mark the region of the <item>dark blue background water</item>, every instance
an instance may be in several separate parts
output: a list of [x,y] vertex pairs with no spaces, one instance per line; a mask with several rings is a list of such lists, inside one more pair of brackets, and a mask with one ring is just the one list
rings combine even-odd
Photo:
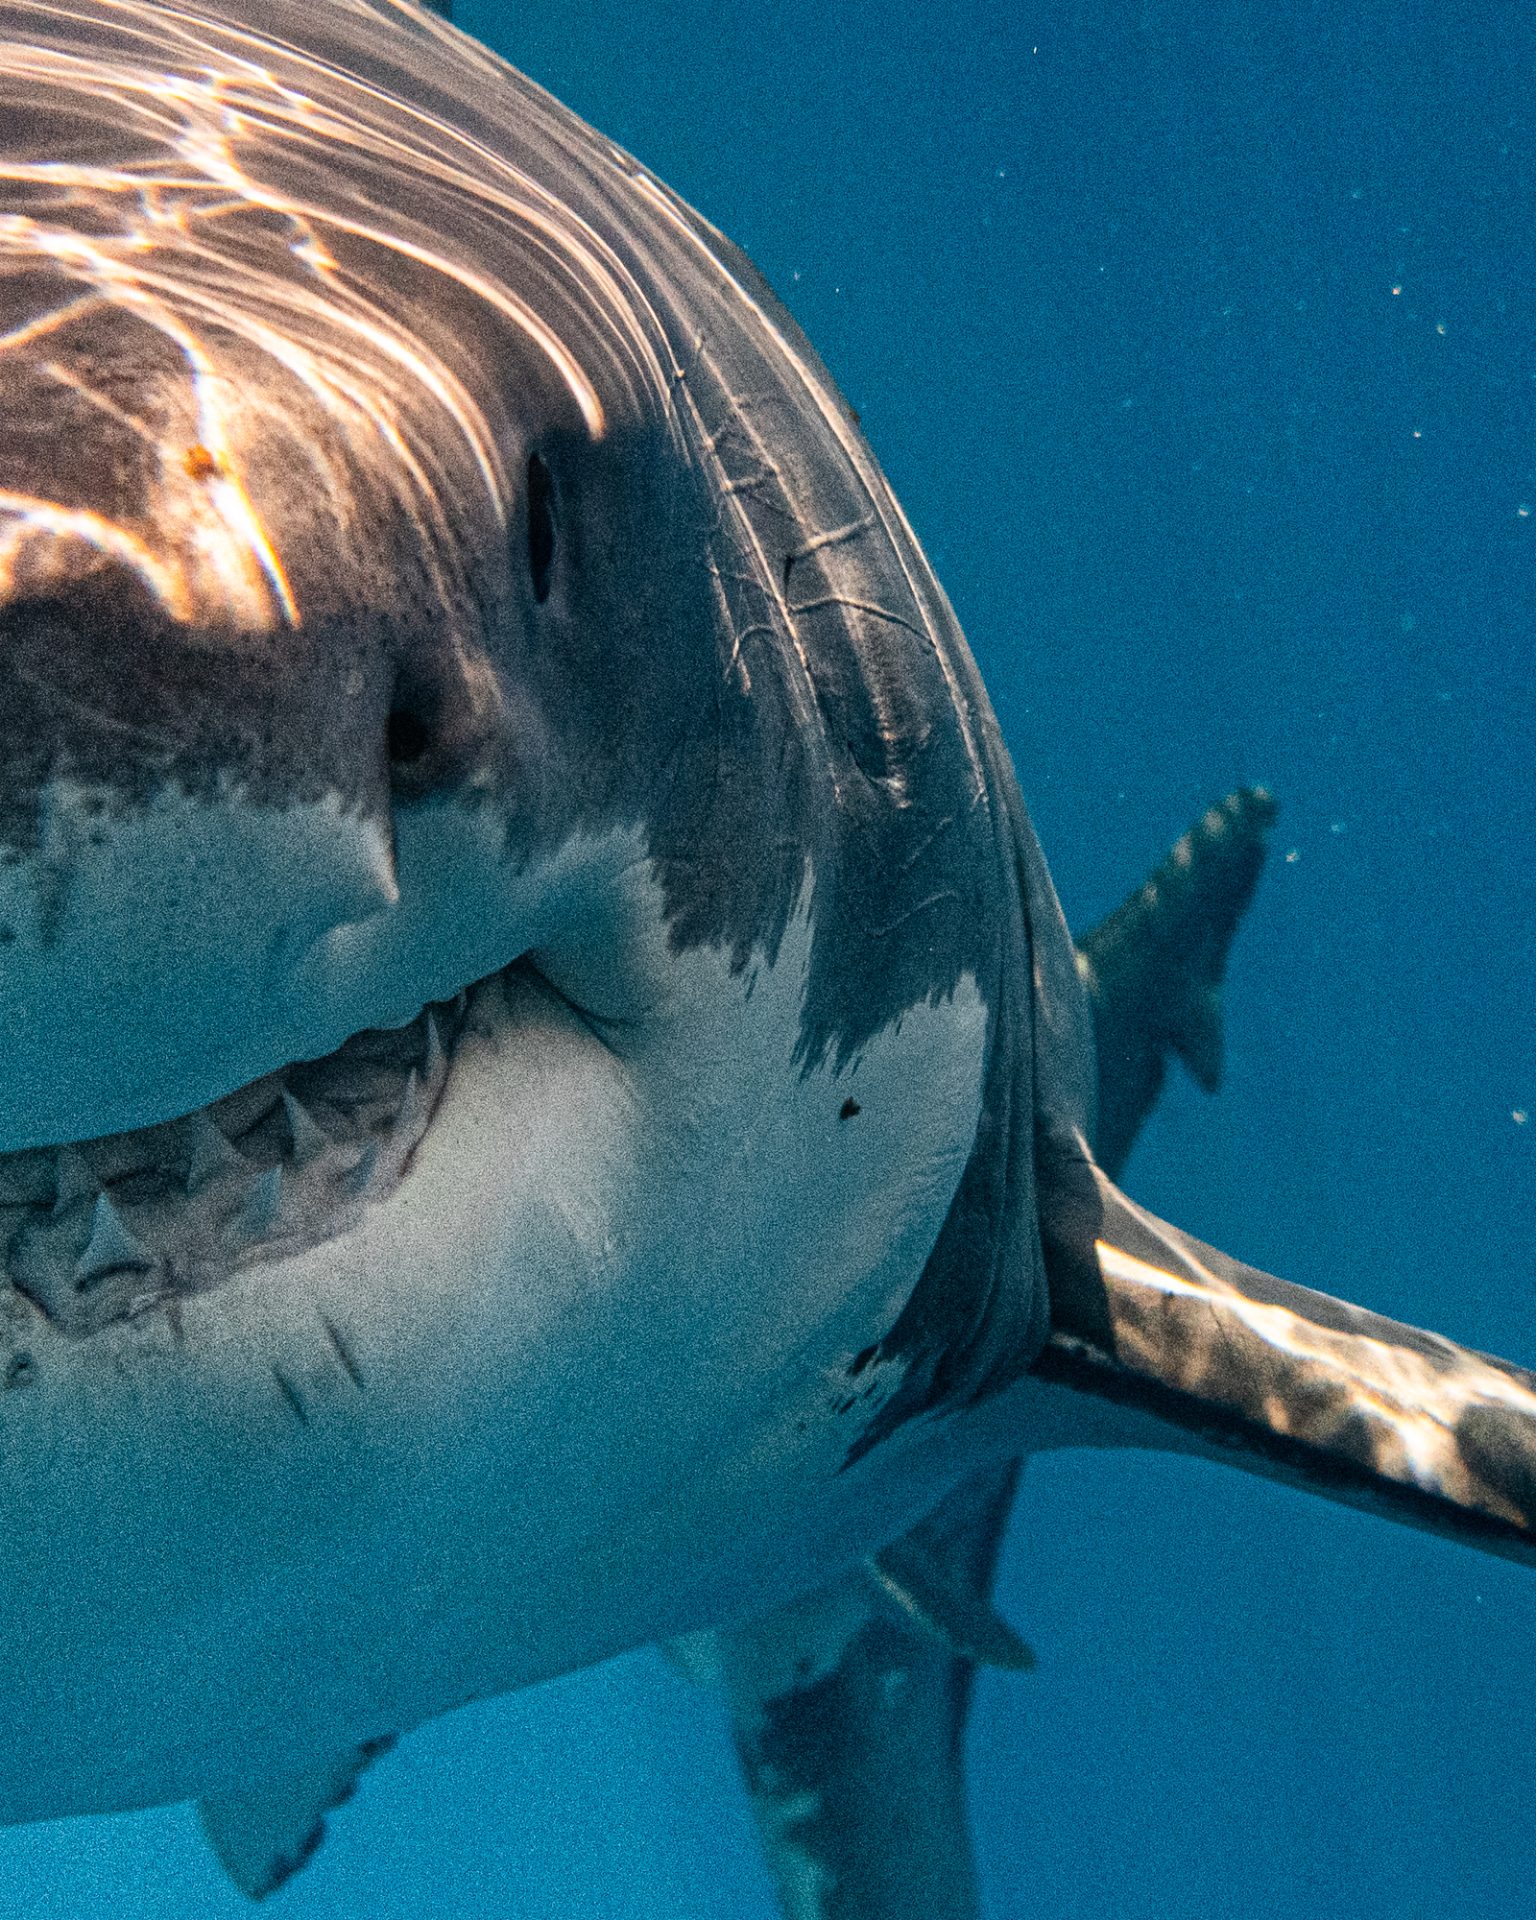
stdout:
[[[663,5],[460,0],[460,19],[640,155],[747,246],[787,298],[845,386],[955,601],[989,679],[1070,917],[1084,925],[1110,906],[1197,811],[1239,779],[1265,779],[1284,801],[1278,848],[1230,978],[1230,1079],[1215,1104],[1176,1084],[1128,1179],[1141,1199],[1256,1263],[1536,1361],[1532,562],[1536,531],[1536,277],[1532,14],[1515,6],[1234,4],[1233,0],[911,5],[705,0]],[[971,1765],[989,1920],[1208,1915],[1424,1920],[1536,1911],[1536,1577],[1241,1478],[1162,1459],[1060,1458],[1032,1468],[1007,1552],[1001,1598],[1042,1657],[1035,1677],[982,1684]],[[711,1701],[641,1656],[531,1696],[478,1709],[414,1736],[377,1771],[278,1910],[303,1917],[768,1920],[772,1905]],[[237,1916],[185,1810],[6,1835],[0,1915]]]

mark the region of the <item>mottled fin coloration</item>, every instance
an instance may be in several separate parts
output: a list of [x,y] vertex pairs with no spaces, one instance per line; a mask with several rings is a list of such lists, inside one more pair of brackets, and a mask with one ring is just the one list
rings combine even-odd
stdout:
[[[964,1732],[977,1664],[1026,1671],[1034,1655],[990,1603],[994,1574],[1022,1462],[1012,1462],[962,1485],[914,1530],[835,1586],[734,1633],[717,1635],[710,1662],[728,1695],[735,1738],[771,1867],[789,1920],[976,1920],[979,1911],[964,1788]],[[1090,991],[1098,1050],[1099,1159],[1117,1173],[1161,1090],[1169,1052],[1180,1054],[1202,1088],[1215,1089],[1221,1064],[1220,987],[1232,938],[1257,885],[1276,804],[1260,788],[1234,792],[1187,833],[1143,886],[1079,944],[1078,965]]]
[[340,1757],[260,1790],[206,1799],[199,1806],[203,1828],[214,1852],[236,1886],[251,1899],[260,1900],[275,1892],[312,1857],[325,1835],[325,1816],[350,1798],[364,1769],[394,1743],[390,1738],[366,1742]]
[[[789,1920],[975,1920],[978,1908],[965,1799],[962,1749],[976,1663],[954,1651],[951,1601],[923,1600],[920,1625],[865,1567],[820,1593],[717,1640],[718,1660],[736,1742],[771,1871]],[[961,1609],[964,1620],[992,1619],[988,1596],[1020,1465],[1008,1462],[964,1484],[895,1548],[904,1594],[912,1563],[942,1571],[945,1592],[972,1596]],[[980,1631],[990,1647],[1009,1650],[1011,1665],[1029,1664],[1018,1638],[996,1621]]]
[[1536,1374],[1248,1267],[1154,1217],[1126,1198],[1100,1170],[1086,1162],[1057,1186],[1043,1220],[1052,1262],[1053,1331],[1034,1376],[1155,1420],[1156,1444],[1197,1452],[1510,1558],[1536,1563]]
[[1215,1092],[1222,1072],[1221,988],[1232,938],[1258,884],[1277,807],[1261,787],[1234,791],[1183,836],[1147,881],[1078,944],[1079,967],[1092,1001],[1099,1068],[1099,1102],[1096,1155],[1100,1165],[1116,1178],[1162,1087],[1169,1053],[1178,1055],[1203,1091]]

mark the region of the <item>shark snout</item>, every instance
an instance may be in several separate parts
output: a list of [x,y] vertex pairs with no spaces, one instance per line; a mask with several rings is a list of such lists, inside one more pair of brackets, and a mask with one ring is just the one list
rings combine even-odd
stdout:
[[383,623],[245,630],[235,622],[178,622],[139,571],[93,553],[0,607],[0,1149],[92,1137],[185,1113],[286,1060],[316,1056],[366,1025],[410,1017],[425,1000],[394,931],[402,917],[397,824],[399,809],[451,794],[482,753],[496,705],[494,678],[439,636],[414,647]]
[[0,1082],[0,1147],[92,1137],[187,1112],[285,1058],[304,1057],[334,1025],[366,1025],[316,994],[293,991],[307,959],[340,933],[392,912],[399,897],[388,820],[351,811],[333,794],[280,806],[256,804],[238,792],[198,796],[170,784],[124,808],[117,794],[62,775],[37,794],[35,838],[0,865],[0,1023],[6,1058]]

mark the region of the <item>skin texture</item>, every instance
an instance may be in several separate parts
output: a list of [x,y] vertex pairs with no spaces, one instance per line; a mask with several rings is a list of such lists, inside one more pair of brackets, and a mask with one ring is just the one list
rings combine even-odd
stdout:
[[[1005,1381],[1044,1337],[1044,1296],[1030,1225],[1030,1093],[1017,1064],[1031,1050],[1030,911],[1060,952],[1066,938],[986,700],[946,601],[821,363],[744,258],[628,160],[496,60],[407,7],[265,9],[254,37],[236,7],[173,21],[153,8],[2,12],[9,194],[31,206],[39,168],[68,171],[45,216],[25,213],[0,257],[0,297],[13,346],[0,367],[0,473],[12,654],[28,696],[0,721],[0,834],[33,866],[50,814],[120,817],[167,791],[289,816],[301,805],[333,806],[359,837],[442,797],[490,814],[514,865],[619,827],[639,830],[660,884],[670,941],[772,962],[804,886],[813,888],[814,950],[797,1045],[801,1064],[845,1066],[903,1011],[975,979],[992,1019],[984,1130],[926,1287],[887,1351],[914,1373],[900,1415]],[[226,888],[227,924],[163,923],[125,952],[102,911],[80,932],[79,1002],[103,971],[143,982],[114,1013],[119,1040],[59,1022],[12,1071],[41,1114],[66,1052],[73,1097],[46,1110],[46,1138],[78,1136],[192,1106],[224,1085],[150,1086],[127,1112],[112,1097],[183,1012],[146,1004],[170,967],[238,944],[275,877],[267,854]],[[341,1039],[278,997],[223,1076]],[[542,462],[562,535],[546,599],[531,591],[528,473]],[[131,251],[163,202],[175,219],[146,268]],[[391,714],[409,718],[412,755],[390,754]],[[58,945],[37,913],[17,947]],[[151,90],[160,68],[183,76],[172,99]],[[327,900],[293,934],[312,946]],[[62,774],[86,797],[60,809]]]
[[[129,7],[0,5],[0,612],[17,699],[0,704],[3,1117],[19,1217],[2,1333],[15,1379],[6,1500],[50,1509],[0,1631],[27,1677],[0,1732],[9,1817],[201,1794],[226,1804],[249,1779],[318,1778],[431,1712],[785,1595],[903,1529],[998,1440],[933,1415],[1005,1399],[1047,1331],[1033,1179],[1037,1093],[1079,1128],[1092,1107],[1085,1007],[1066,933],[965,642],[859,432],[813,353],[746,261],[625,156],[453,30],[404,5]],[[443,1083],[389,1068],[395,1140],[432,1121],[386,1179],[326,1105],[338,1049],[472,987]],[[275,1075],[266,1107],[237,1126],[228,1108]],[[61,1718],[77,1756],[45,1766]]]
[[[981,1912],[966,1799],[965,1740],[977,1664],[971,1648],[921,1629],[891,1605],[866,1570],[854,1571],[828,1590],[716,1638],[709,1651],[723,1691],[765,1850],[789,1915],[824,1914],[831,1920],[901,1920],[918,1913],[945,1920],[973,1920]],[[1156,1102],[1171,1053],[1185,1054],[1192,1028],[1201,1036],[1202,1086],[1213,1092],[1221,1050],[1221,985],[1232,940],[1262,871],[1275,804],[1265,793],[1243,789],[1206,814],[1140,888],[1078,944],[1078,967],[1090,994],[1096,1043],[1099,1165],[1116,1179]],[[956,1488],[901,1544],[941,1570],[953,1612],[987,1606],[1023,1460],[988,1467]]]
[[[913,1620],[949,1650],[923,1673],[926,1722],[886,1725],[885,1757],[939,1756],[931,1854],[954,1847],[968,1658],[991,1643],[984,1596],[1021,1444],[1230,1444],[1351,1499],[1424,1505],[1481,1542],[1526,1548],[1536,1403],[1528,1377],[1214,1256],[1125,1203],[1092,1154],[1125,1152],[1171,1047],[1214,1075],[1209,996],[1252,878],[1255,799],[1210,819],[1082,957],[1074,950],[966,643],[866,445],[817,357],[745,259],[626,156],[461,35],[404,1],[0,4],[0,1143],[10,1285],[0,1296],[1,1529],[28,1542],[0,1607],[0,1816],[17,1819],[199,1795],[210,1835],[241,1885],[263,1893],[298,1865],[372,1753],[428,1715],[634,1646],[786,1605],[800,1625],[724,1662],[758,1786],[807,1775],[780,1877],[798,1913],[872,1917],[905,1886],[887,1801],[868,1778],[810,1778],[825,1744],[791,1709],[801,1633],[824,1711],[866,1715],[894,1699]],[[1195,857],[1226,877],[1214,920],[1186,912]],[[1116,1073],[1099,1134],[1093,1031],[1097,1011]]]

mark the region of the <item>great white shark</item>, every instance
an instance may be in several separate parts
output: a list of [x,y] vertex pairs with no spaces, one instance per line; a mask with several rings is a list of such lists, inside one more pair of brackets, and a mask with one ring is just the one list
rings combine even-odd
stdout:
[[657,1639],[722,1690],[787,1912],[814,1920],[967,1920],[975,1913],[958,1752],[974,1666],[1030,1661],[987,1597],[1020,1457],[1056,1446],[1153,1445],[1227,1460],[1524,1559],[1536,1524],[1536,1379],[1521,1369],[1249,1269],[1142,1210],[1114,1182],[1173,1052],[1214,1084],[1226,947],[1257,880],[1273,803],[1251,789],[1212,809],[1115,916],[1074,947],[965,640],[852,415],[808,343],[744,256],[635,162],[449,24],[401,0],[0,0],[0,1384],[0,1514],[14,1543],[0,1605],[0,1819],[15,1822],[192,1799],[235,1882],[260,1896],[294,1872],[371,1759],[426,1718]]

